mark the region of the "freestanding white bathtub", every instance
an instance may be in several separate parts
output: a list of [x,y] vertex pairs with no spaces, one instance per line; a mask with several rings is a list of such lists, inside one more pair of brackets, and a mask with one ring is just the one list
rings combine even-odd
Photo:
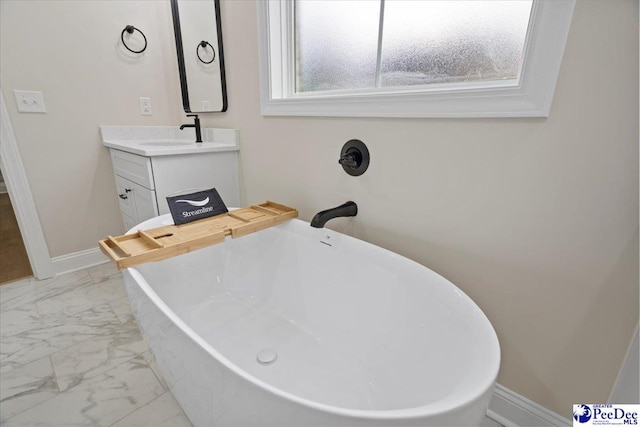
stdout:
[[[327,229],[316,229],[299,220],[292,220],[282,225],[163,261],[145,264],[123,271],[134,313],[173,395],[196,427],[228,426],[476,426],[484,416],[492,394],[500,363],[499,343],[490,322],[472,300],[451,283],[429,269],[392,252]],[[171,223],[171,216],[163,215],[138,225],[143,230]]]

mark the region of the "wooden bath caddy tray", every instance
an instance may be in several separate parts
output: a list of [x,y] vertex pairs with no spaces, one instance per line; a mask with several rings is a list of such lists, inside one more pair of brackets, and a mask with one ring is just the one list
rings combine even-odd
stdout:
[[293,208],[269,201],[258,205],[253,205],[223,214],[180,225],[169,225],[147,230],[141,230],[132,234],[115,237],[110,236],[106,239],[99,241],[99,245],[102,251],[115,262],[117,268],[121,269],[147,262],[161,260],[225,241],[225,236],[231,235],[234,239],[281,223],[298,216],[298,211]]

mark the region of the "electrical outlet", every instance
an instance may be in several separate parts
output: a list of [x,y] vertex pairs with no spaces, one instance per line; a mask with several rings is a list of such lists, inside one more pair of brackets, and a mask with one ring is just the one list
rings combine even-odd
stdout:
[[211,102],[206,100],[203,100],[202,103],[202,111],[210,111],[211,109]]
[[43,93],[39,91],[35,91],[13,90],[17,106],[19,112],[30,113],[46,113],[46,107],[44,102]]
[[141,115],[152,115],[152,112],[151,101],[150,97],[140,97],[139,99],[140,107],[140,111]]

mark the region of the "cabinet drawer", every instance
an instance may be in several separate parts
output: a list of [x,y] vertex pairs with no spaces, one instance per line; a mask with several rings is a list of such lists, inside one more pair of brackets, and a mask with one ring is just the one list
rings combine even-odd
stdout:
[[155,189],[150,158],[136,155],[117,150],[110,149],[110,154],[115,175],[123,177],[133,182],[141,185],[149,189]]

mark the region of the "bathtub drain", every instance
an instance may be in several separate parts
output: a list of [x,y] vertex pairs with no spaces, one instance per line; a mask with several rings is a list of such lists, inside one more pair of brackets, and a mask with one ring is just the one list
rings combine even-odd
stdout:
[[262,350],[258,352],[257,357],[257,362],[262,365],[269,365],[273,364],[276,360],[278,356],[276,351],[272,349],[267,348]]

